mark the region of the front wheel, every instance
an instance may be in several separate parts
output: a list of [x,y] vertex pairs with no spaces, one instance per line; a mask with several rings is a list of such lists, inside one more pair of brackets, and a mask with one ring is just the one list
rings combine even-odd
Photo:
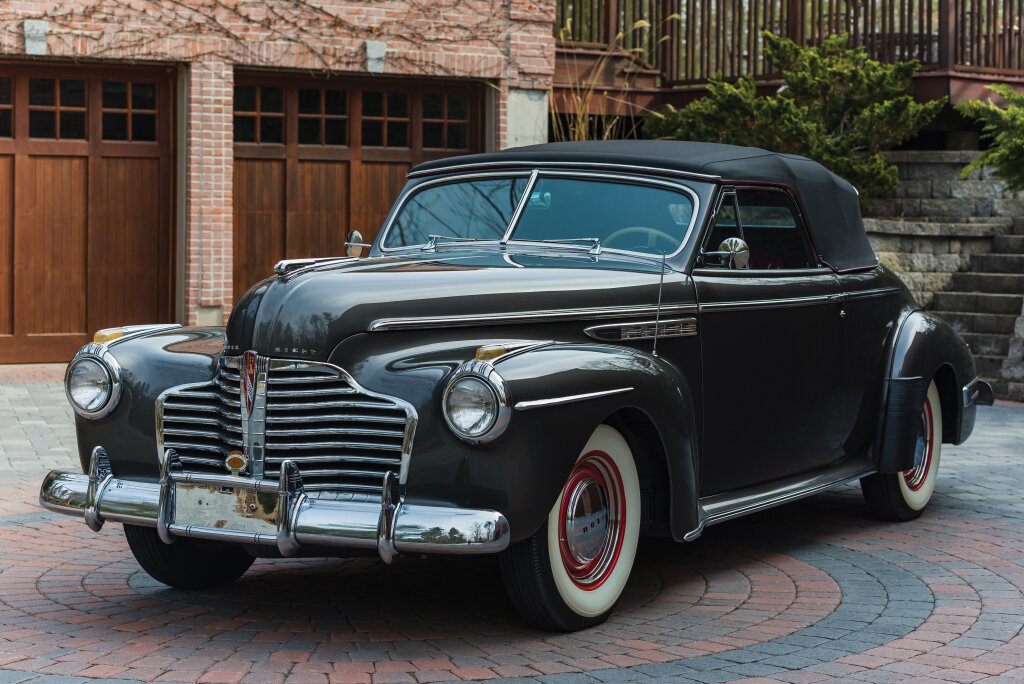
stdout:
[[236,544],[179,538],[172,544],[166,544],[161,541],[155,528],[124,524],[124,531],[127,542],[137,562],[153,579],[178,589],[202,589],[231,582],[243,575],[254,562],[254,558],[240,546]]
[[920,419],[915,447],[915,467],[899,473],[878,473],[861,479],[862,492],[869,512],[875,517],[886,520],[905,521],[919,517],[927,505],[935,489],[942,445],[942,411],[937,385],[931,381]]
[[522,617],[543,628],[558,631],[573,631],[601,623],[608,617],[620,597],[631,572],[639,535],[640,509],[639,481],[631,450],[622,435],[610,426],[600,425],[582,451],[545,524],[531,537],[510,547],[500,557],[502,576],[511,601]]

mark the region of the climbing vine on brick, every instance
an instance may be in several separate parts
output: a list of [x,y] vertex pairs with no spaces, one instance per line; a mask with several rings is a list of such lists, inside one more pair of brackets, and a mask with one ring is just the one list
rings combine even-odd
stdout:
[[758,96],[753,76],[744,77],[734,84],[717,77],[707,85],[707,95],[682,108],[665,107],[648,116],[643,127],[648,137],[715,142],[752,146],[811,157],[854,184],[864,197],[876,196],[897,186],[897,169],[879,153],[904,141],[930,122],[943,107],[946,99],[923,103],[914,102],[911,78],[920,65],[915,61],[886,64],[868,58],[865,48],[848,46],[848,35],[830,36],[818,47],[801,48],[793,42],[764,31],[766,59],[780,70],[784,84],[774,95]]

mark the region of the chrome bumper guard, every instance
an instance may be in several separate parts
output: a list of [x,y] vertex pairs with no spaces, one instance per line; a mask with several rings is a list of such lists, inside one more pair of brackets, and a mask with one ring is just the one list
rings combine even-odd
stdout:
[[990,406],[994,404],[994,391],[989,383],[978,378],[975,378],[962,388],[963,407],[968,407],[972,405]]
[[[396,484],[394,473],[386,473],[380,503],[309,499],[304,492],[298,468],[291,460],[283,462],[281,481],[267,481],[229,475],[183,473],[172,449],[164,453],[159,484],[115,478],[103,447],[94,448],[88,475],[55,470],[45,477],[39,495],[40,506],[55,512],[83,517],[92,531],[99,531],[106,520],[156,528],[164,543],[172,543],[177,536],[276,546],[283,556],[294,556],[302,546],[373,549],[389,564],[398,553],[483,554],[500,552],[509,546],[510,535],[508,522],[500,512],[405,503],[404,498],[395,496]],[[276,533],[263,533],[175,523],[175,492],[178,484],[226,488],[265,495],[276,496]]]

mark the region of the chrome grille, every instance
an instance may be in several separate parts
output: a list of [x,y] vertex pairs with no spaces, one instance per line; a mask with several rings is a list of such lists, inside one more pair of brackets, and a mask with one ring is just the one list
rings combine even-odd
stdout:
[[[361,388],[343,371],[331,365],[270,359],[266,371],[266,421],[262,439],[265,446],[262,479],[278,480],[282,461],[291,458],[298,466],[307,494],[320,498],[369,499],[379,497],[385,472],[390,471],[404,481],[405,464],[415,422],[412,408],[400,400],[372,393]],[[243,450],[240,368],[240,357],[223,358],[217,377],[212,382],[174,387],[162,396],[158,410],[162,448],[174,448],[185,471],[224,474],[228,472],[223,460],[231,450]],[[248,475],[258,475],[250,464]]]

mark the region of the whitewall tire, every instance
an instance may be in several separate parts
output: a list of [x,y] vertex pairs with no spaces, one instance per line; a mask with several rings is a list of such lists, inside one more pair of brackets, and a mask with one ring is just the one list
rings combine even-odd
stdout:
[[583,449],[548,516],[547,523],[530,538],[512,546],[501,557],[502,574],[511,600],[519,612],[530,621],[546,629],[570,631],[598,624],[606,619],[616,604],[628,580],[636,553],[640,521],[640,498],[639,481],[632,453],[626,441],[618,431],[602,424],[595,431]]
[[903,521],[918,517],[924,510],[934,493],[940,461],[943,436],[943,418],[939,394],[936,384],[931,381],[922,411],[915,448],[915,467],[899,473],[880,473],[861,479],[862,490],[869,512],[876,517],[888,520]]

